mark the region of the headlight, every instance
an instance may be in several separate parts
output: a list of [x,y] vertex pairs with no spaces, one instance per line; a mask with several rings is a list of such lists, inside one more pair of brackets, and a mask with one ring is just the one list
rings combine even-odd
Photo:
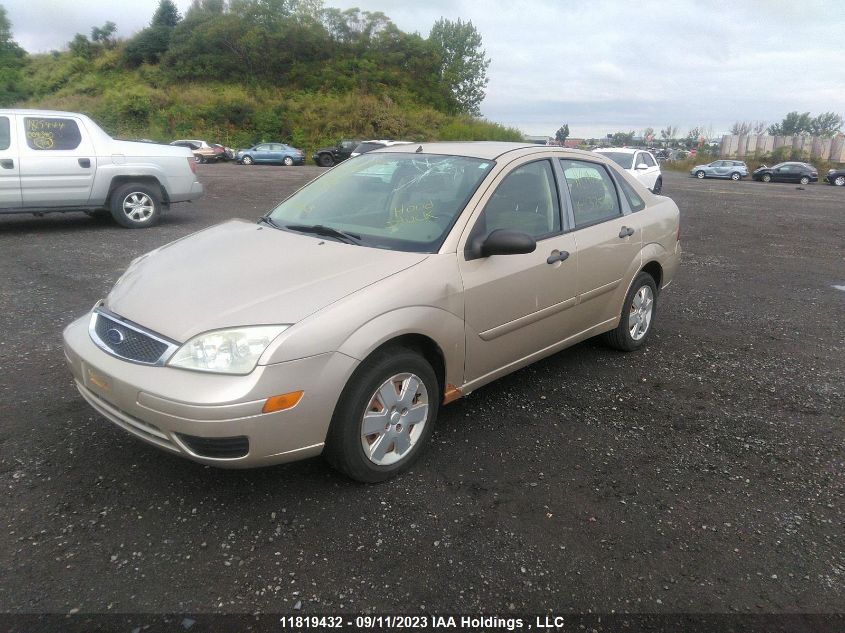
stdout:
[[255,326],[212,331],[196,336],[180,347],[167,364],[173,367],[216,373],[246,375],[254,369],[260,357],[273,340],[290,325],[277,325],[275,326]]

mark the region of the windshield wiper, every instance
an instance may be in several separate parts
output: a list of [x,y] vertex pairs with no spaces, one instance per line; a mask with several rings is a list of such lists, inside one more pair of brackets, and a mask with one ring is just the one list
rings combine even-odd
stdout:
[[285,228],[294,231],[304,233],[309,233],[332,238],[348,243],[360,245],[362,242],[360,235],[350,233],[324,225],[316,224],[318,225],[285,225]]
[[270,226],[277,229],[283,228],[275,222],[271,217],[267,216],[263,216],[258,219],[258,223],[262,223]]

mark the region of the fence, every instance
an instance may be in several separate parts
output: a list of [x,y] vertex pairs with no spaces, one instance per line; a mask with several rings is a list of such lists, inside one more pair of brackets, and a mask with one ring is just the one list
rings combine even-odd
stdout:
[[741,158],[745,157],[769,155],[782,148],[787,148],[781,151],[787,154],[786,158],[793,154],[810,158],[835,162],[845,162],[845,135],[839,134],[832,138],[808,136],[735,135],[723,135],[720,147],[720,158]]

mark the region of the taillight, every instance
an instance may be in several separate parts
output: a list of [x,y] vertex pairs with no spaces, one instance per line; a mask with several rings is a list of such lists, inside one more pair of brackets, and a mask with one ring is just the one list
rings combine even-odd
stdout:
[[191,170],[195,175],[197,172],[196,159],[192,157],[188,158],[187,159],[188,163]]

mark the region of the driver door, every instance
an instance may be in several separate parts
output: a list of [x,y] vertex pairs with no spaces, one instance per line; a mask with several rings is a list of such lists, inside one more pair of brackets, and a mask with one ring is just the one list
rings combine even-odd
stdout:
[[494,230],[507,229],[527,233],[537,240],[536,251],[527,254],[474,257],[468,248],[458,254],[459,266],[464,286],[466,335],[465,378],[467,382],[481,378],[562,340],[568,336],[570,314],[577,301],[575,242],[571,234],[563,232],[559,197],[554,168],[550,160],[534,160],[517,166],[499,176],[481,214],[476,220],[466,240],[468,246],[475,240],[482,240]]

